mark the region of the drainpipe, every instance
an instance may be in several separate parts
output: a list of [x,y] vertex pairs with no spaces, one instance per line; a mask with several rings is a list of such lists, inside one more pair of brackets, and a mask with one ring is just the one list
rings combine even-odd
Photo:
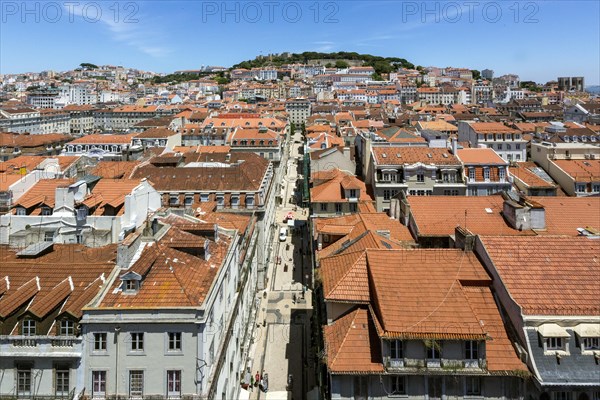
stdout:
[[118,392],[118,381],[119,373],[118,369],[119,347],[119,340],[120,326],[116,326],[115,329],[115,344],[116,348],[115,353],[115,396],[118,400],[119,397]]

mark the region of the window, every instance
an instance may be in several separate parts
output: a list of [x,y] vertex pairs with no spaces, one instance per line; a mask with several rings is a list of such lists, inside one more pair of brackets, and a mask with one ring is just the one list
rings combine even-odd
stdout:
[[87,217],[88,213],[88,208],[84,206],[82,206],[77,209],[77,219],[79,220],[83,220]]
[[430,341],[432,342],[426,343],[427,351],[427,359],[435,360],[440,359],[440,350],[441,346],[440,343],[434,341]]
[[424,182],[424,173],[417,173],[417,182]]
[[516,150],[520,150],[521,148],[521,144],[515,144],[515,148]]
[[576,187],[576,191],[579,192],[585,192],[586,190],[586,185],[584,184],[577,184]]
[[499,178],[501,182],[504,182],[506,178],[506,172],[504,168],[503,167],[499,167],[498,171],[499,173]]
[[144,333],[142,332],[132,332],[131,335],[131,351],[143,351],[144,349]]
[[144,372],[140,370],[130,370],[129,373],[129,394],[130,398],[143,398],[144,376]]
[[22,321],[22,335],[25,336],[35,336],[36,334],[36,322],[29,318],[27,318]]
[[468,169],[469,181],[475,181],[475,168],[470,168]]
[[546,339],[546,349],[549,350],[562,350],[563,346],[563,343],[562,338],[558,337],[551,337]]
[[169,200],[169,205],[171,206],[175,206],[179,204],[179,196],[177,195],[170,195]]
[[107,333],[94,333],[94,351],[103,351],[107,350]]
[[336,213],[341,213],[342,211],[342,204],[340,203],[335,203],[335,209]]
[[74,334],[74,322],[68,319],[64,319],[60,321],[60,332],[59,332],[61,336],[73,336]]
[[16,215],[26,215],[26,209],[22,207],[17,207],[16,210]]
[[503,148],[503,144],[501,143],[500,142],[497,146],[498,150],[502,150]]
[[512,140],[512,134],[505,134],[505,140]]
[[554,392],[553,395],[553,400],[572,400],[572,392],[560,391],[558,392]]
[[167,394],[168,398],[179,398],[181,395],[181,370],[168,370],[167,373]]
[[406,394],[406,377],[402,376],[393,376],[389,378],[391,383],[390,386],[390,391],[392,395],[397,395]]
[[599,350],[600,348],[600,338],[596,337],[585,337],[587,338],[583,338],[583,342],[584,350]]
[[217,195],[216,198],[217,204],[219,207],[223,207],[224,205],[224,195]]
[[17,366],[17,394],[20,396],[29,396],[31,392],[31,367],[26,365],[27,366]]
[[401,340],[394,340],[390,341],[390,357],[394,359],[398,359],[403,358],[403,344]]
[[208,202],[209,198],[209,194],[201,194],[200,197],[201,202]]
[[171,351],[181,351],[182,347],[182,339],[181,332],[169,332],[168,335],[168,350]]
[[593,184],[592,189],[593,192],[600,192],[600,184]]
[[54,236],[54,232],[52,231],[48,232],[45,232],[44,235],[44,241],[47,242],[53,242]]
[[92,371],[92,397],[104,397],[106,394],[106,371]]
[[320,203],[320,211],[327,211],[328,205],[327,203]]
[[354,213],[355,212],[357,211],[357,204],[355,203],[349,203],[349,211]]
[[466,377],[466,391],[465,389],[466,395],[481,395],[480,378],[478,377]]
[[190,206],[193,204],[194,199],[193,195],[186,195],[184,201],[184,205],[189,207]]
[[465,359],[471,360],[478,359],[478,347],[479,343],[476,341],[466,341],[465,344]]
[[356,190],[357,189],[350,189],[349,192],[349,194],[351,198],[355,198],[357,197]]
[[131,279],[125,281],[125,292],[133,292],[137,291],[138,287],[138,281]]
[[389,200],[390,198],[390,192],[391,194],[390,190],[387,190],[387,189],[383,191],[383,199],[385,200]]
[[484,168],[484,179],[487,181],[491,180],[490,179],[490,172],[489,168]]
[[55,394],[58,396],[67,396],[69,393],[69,374],[70,372],[68,366],[61,366],[56,366],[55,373]]
[[493,134],[487,134],[487,139],[488,141],[492,141],[494,140],[493,138]]
[[41,211],[41,215],[44,216],[48,216],[52,215],[52,209],[48,207],[42,207]]

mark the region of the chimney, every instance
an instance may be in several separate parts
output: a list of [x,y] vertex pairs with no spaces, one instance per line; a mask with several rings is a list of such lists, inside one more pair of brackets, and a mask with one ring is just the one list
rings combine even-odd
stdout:
[[472,232],[465,228],[458,225],[455,229],[455,238],[454,240],[455,244],[455,248],[459,248],[465,251],[465,252],[469,252],[473,251],[476,237]]
[[453,137],[452,139],[451,137],[451,151],[453,155],[456,155],[457,153],[458,146],[457,142],[457,138]]
[[346,146],[346,147],[343,148],[343,154],[346,159],[351,160],[351,155],[350,148]]
[[539,229],[546,229],[545,216],[545,210],[542,205],[532,200],[516,195],[509,192],[507,192],[503,195],[505,198],[503,205],[503,216],[510,226],[514,229],[522,230]]

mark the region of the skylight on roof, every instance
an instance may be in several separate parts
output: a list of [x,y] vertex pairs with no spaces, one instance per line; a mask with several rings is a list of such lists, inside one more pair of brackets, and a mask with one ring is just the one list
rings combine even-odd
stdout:
[[491,214],[493,213],[493,210],[490,208],[485,208],[486,213]]

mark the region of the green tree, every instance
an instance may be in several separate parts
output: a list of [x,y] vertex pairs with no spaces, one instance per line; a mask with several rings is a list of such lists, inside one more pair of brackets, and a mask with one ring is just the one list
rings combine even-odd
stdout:
[[472,69],[474,70],[471,70],[473,77],[473,79],[477,80],[481,79],[481,74],[479,70]]
[[99,67],[95,65],[90,63],[81,63],[80,66],[82,68],[85,70],[89,70],[96,69]]
[[348,63],[342,60],[339,60],[335,62],[335,67],[341,69],[347,68],[349,67]]

